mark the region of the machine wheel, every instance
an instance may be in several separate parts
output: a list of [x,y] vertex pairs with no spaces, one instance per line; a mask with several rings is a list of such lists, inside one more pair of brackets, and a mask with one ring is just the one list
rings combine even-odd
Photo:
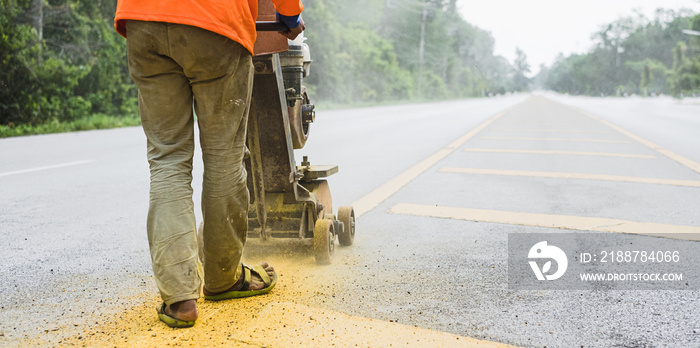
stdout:
[[308,138],[310,125],[303,117],[303,106],[311,103],[305,86],[302,86],[302,99],[297,101],[294,107],[288,107],[288,112],[290,123],[291,137],[294,150],[303,148]]
[[333,225],[333,221],[325,219],[318,219],[315,224],[314,235],[314,253],[317,264],[327,265],[331,263],[331,257],[334,251],[334,240],[335,235]]
[[329,186],[327,180],[315,180],[310,182],[301,182],[302,186],[311,192],[316,195],[317,201],[322,208],[318,213],[318,219],[327,219],[331,216],[333,209],[332,198]]
[[341,206],[338,211],[338,220],[343,223],[343,227],[342,231],[337,231],[340,245],[345,246],[349,246],[354,243],[355,229],[355,217],[354,210],[352,206]]

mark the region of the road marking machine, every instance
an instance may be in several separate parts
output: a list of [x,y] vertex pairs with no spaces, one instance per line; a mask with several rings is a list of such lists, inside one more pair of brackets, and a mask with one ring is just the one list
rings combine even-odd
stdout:
[[311,165],[306,155],[298,165],[293,150],[304,148],[311,126],[315,119],[315,111],[303,82],[308,75],[311,61],[309,50],[302,35],[294,41],[289,41],[277,32],[288,28],[276,21],[275,10],[270,0],[259,0],[258,34],[253,61],[255,71],[251,105],[248,123],[247,146],[250,153],[245,160],[248,177],[247,183],[251,198],[248,216],[248,236],[266,241],[275,238],[313,238],[313,251],[317,264],[329,264],[334,250],[336,237],[340,245],[348,246],[353,244],[355,232],[355,214],[352,206],[340,206],[335,215],[327,177],[338,172],[338,167],[334,165]]

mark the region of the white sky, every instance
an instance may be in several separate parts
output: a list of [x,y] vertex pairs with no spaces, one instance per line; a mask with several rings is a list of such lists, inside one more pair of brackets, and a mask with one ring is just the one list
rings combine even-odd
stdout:
[[603,25],[619,18],[633,14],[633,9],[641,9],[647,17],[652,18],[655,10],[660,7],[671,9],[690,8],[696,13],[700,12],[700,0],[593,0],[583,1],[561,0],[459,0],[458,5],[460,13],[467,22],[491,33],[495,40],[495,54],[504,56],[512,63],[515,57],[516,46],[521,48],[527,56],[533,75],[539,71],[539,66],[543,63],[550,67],[559,52],[566,54],[587,52],[592,45],[591,35]]

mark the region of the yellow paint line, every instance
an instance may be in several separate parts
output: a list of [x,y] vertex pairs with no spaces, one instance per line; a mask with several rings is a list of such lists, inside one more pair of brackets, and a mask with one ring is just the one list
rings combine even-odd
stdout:
[[441,160],[453,152],[497,119],[506,114],[520,103],[506,109],[487,120],[471,130],[444,148],[439,150],[435,153],[375,189],[353,203],[356,218],[373,209],[414,179]]
[[622,128],[591,114],[576,108],[569,107],[606,125],[611,128],[648,147],[670,158],[696,172],[700,173],[700,164],[688,158],[674,152],[666,149],[652,142],[634,134]]
[[449,207],[427,205],[405,204],[398,204],[388,211],[393,214],[419,216],[504,224],[575,230],[637,234],[688,240],[700,241],[700,226],[690,226],[663,224],[650,222],[640,222],[618,219],[530,213]]
[[598,134],[603,134],[607,132],[601,131],[592,131],[580,130],[558,129],[537,129],[505,128],[500,129],[494,129],[490,131],[497,132],[527,132],[550,133],[577,133]]
[[489,169],[467,168],[444,167],[439,170],[440,172],[470,174],[495,175],[532,177],[566,179],[577,179],[624,182],[651,184],[691,187],[696,187],[700,188],[700,181],[651,178],[623,176],[594,174],[579,173],[561,172],[522,171]]
[[345,314],[340,312],[313,308],[293,303],[271,303],[257,315],[251,326],[243,327],[240,333],[234,334],[247,343],[267,347],[329,347],[333,346],[356,347],[503,347],[513,347],[507,345],[436,331],[423,329],[405,325]]
[[656,157],[652,155],[639,155],[635,154],[613,153],[589,152],[565,151],[532,150],[504,149],[469,148],[466,148],[464,152],[477,152],[500,153],[530,154],[574,155],[589,156],[614,157],[648,159],[655,159]]
[[581,142],[608,143],[621,143],[619,144],[629,143],[629,141],[621,140],[594,139],[574,138],[541,138],[519,137],[505,137],[487,136],[485,137],[481,137],[481,139],[490,140],[507,140],[530,141],[558,141]]
[[[129,323],[121,323],[105,330],[109,331],[116,330],[114,339],[123,347],[153,347],[176,346],[219,347],[421,347],[478,347],[509,348],[514,346],[391,322],[346,314],[338,311],[316,308],[292,302],[269,302],[258,305],[252,300],[242,300],[245,304],[238,303],[226,305],[198,303],[202,307],[211,307],[206,316],[200,315],[195,326],[186,330],[173,330],[166,327],[155,318],[151,308],[135,317],[138,327],[129,329]],[[110,337],[98,337],[99,335],[75,343],[87,343],[87,346],[115,346],[109,342]],[[142,316],[149,316],[145,321]]]
[[371,192],[354,202],[353,205],[356,217],[360,216],[374,208],[395,193],[422,173],[453,152],[455,150],[446,149],[442,149],[383,184]]

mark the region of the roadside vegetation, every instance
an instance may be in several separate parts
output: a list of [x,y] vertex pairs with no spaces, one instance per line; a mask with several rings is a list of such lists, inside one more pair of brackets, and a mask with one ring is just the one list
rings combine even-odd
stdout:
[[309,22],[306,34],[314,62],[309,82],[316,98],[343,104],[408,100],[431,100],[470,97],[527,89],[527,83],[513,78],[529,71],[525,55],[521,52],[521,65],[513,67],[505,58],[494,55],[494,39],[490,33],[467,23],[457,14],[457,0],[363,0],[351,1],[329,0],[305,0],[304,18]]
[[[313,60],[310,77],[306,82],[314,100],[321,105],[344,106],[486,96],[528,90],[533,81],[526,76],[531,72],[525,53],[519,49],[514,63],[494,54],[494,39],[490,33],[466,22],[457,14],[457,0],[305,0],[306,33]],[[116,0],[0,0],[0,137],[138,125],[137,91],[128,73],[125,41],[112,29]],[[621,20],[597,33],[597,46],[588,54],[563,57],[551,68],[545,67],[535,80],[539,85],[561,92],[585,94],[613,94],[617,91],[672,93],[678,95],[697,90],[700,68],[697,44],[680,31],[689,28],[700,30],[700,20],[687,12],[660,11],[654,21],[638,17]]]
[[[351,2],[338,0],[306,0],[304,17],[308,25],[307,35],[313,57],[312,74],[307,83],[314,99],[324,105],[361,105],[412,100],[432,100],[478,96],[527,88],[526,82],[514,83],[513,78],[517,73],[506,60],[493,54],[494,40],[490,34],[465,22],[456,13],[456,0],[360,0]],[[0,62],[0,137],[132,125],[137,125],[137,91],[128,74],[125,41],[114,32],[113,23],[116,0],[82,1],[78,0],[0,0]],[[529,70],[523,53],[521,68]]]
[[613,95],[621,96],[634,94],[644,96],[664,94],[678,97],[700,94],[700,37],[682,33],[688,29],[700,32],[700,15],[694,15],[689,11],[676,11],[659,9],[652,20],[638,13],[632,16],[622,18],[606,25],[593,35],[594,45],[587,54],[560,56],[551,68],[543,67],[535,80],[538,86],[544,88],[564,93],[590,95]]
[[6,136],[132,125],[137,114],[136,88],[129,77],[126,61],[126,44],[114,31],[112,22],[117,1],[39,0],[0,0],[0,136]]

